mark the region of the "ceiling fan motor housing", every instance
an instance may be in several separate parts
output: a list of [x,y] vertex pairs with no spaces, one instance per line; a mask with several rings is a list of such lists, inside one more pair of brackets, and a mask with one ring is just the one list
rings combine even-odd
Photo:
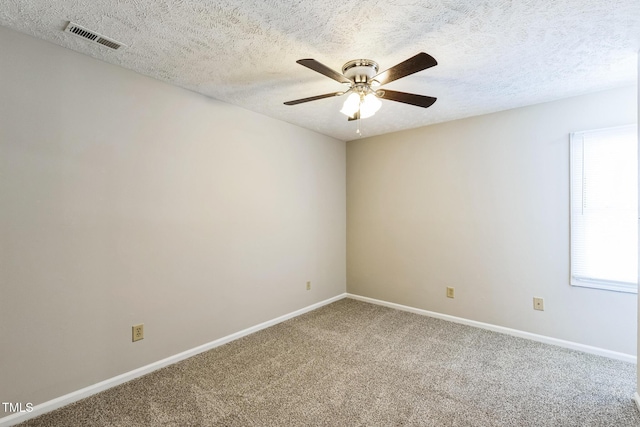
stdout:
[[378,72],[379,67],[376,62],[368,59],[359,59],[347,62],[342,68],[343,75],[355,83],[368,83]]

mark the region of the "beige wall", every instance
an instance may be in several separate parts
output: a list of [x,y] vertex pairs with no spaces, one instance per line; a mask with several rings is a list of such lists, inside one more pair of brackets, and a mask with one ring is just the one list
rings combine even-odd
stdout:
[[[0,331],[0,401],[40,403],[345,292],[346,268],[345,146],[343,142],[198,95],[0,27]],[[131,325],[145,323],[145,340],[131,343]],[[306,281],[312,281],[312,291],[305,290]]]
[[[636,295],[573,287],[569,283],[569,132],[634,123],[637,117],[635,88],[629,87],[406,131],[347,143],[347,291],[355,294],[630,354],[636,354]],[[545,312],[533,311],[533,296],[545,298]],[[456,299],[445,298],[446,286],[455,286]]]

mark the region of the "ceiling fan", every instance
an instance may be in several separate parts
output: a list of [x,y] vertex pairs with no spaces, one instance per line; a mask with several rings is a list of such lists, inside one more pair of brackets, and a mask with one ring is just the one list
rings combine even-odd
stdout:
[[437,65],[437,61],[431,56],[422,52],[378,74],[379,65],[370,59],[358,59],[347,62],[342,68],[342,74],[337,72],[313,59],[302,59],[295,62],[344,84],[349,85],[349,90],[331,93],[284,102],[285,105],[294,105],[341,95],[350,94],[343,105],[341,112],[349,117],[348,120],[364,119],[373,115],[381,106],[380,98],[426,108],[431,106],[437,98],[415,94],[376,88],[380,86]]

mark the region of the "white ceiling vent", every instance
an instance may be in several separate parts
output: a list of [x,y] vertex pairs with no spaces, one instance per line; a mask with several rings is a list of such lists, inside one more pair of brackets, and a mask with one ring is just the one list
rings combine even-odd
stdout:
[[90,30],[70,21],[64,31],[72,34],[82,38],[89,41],[105,46],[111,49],[116,50],[122,47],[127,47],[124,44],[102,35],[94,31]]

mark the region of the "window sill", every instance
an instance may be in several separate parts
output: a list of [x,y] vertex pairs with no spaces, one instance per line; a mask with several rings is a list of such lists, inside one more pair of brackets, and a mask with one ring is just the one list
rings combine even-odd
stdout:
[[629,283],[608,281],[602,281],[589,279],[585,279],[572,277],[570,282],[572,286],[589,288],[617,292],[636,294],[638,294],[638,285]]

